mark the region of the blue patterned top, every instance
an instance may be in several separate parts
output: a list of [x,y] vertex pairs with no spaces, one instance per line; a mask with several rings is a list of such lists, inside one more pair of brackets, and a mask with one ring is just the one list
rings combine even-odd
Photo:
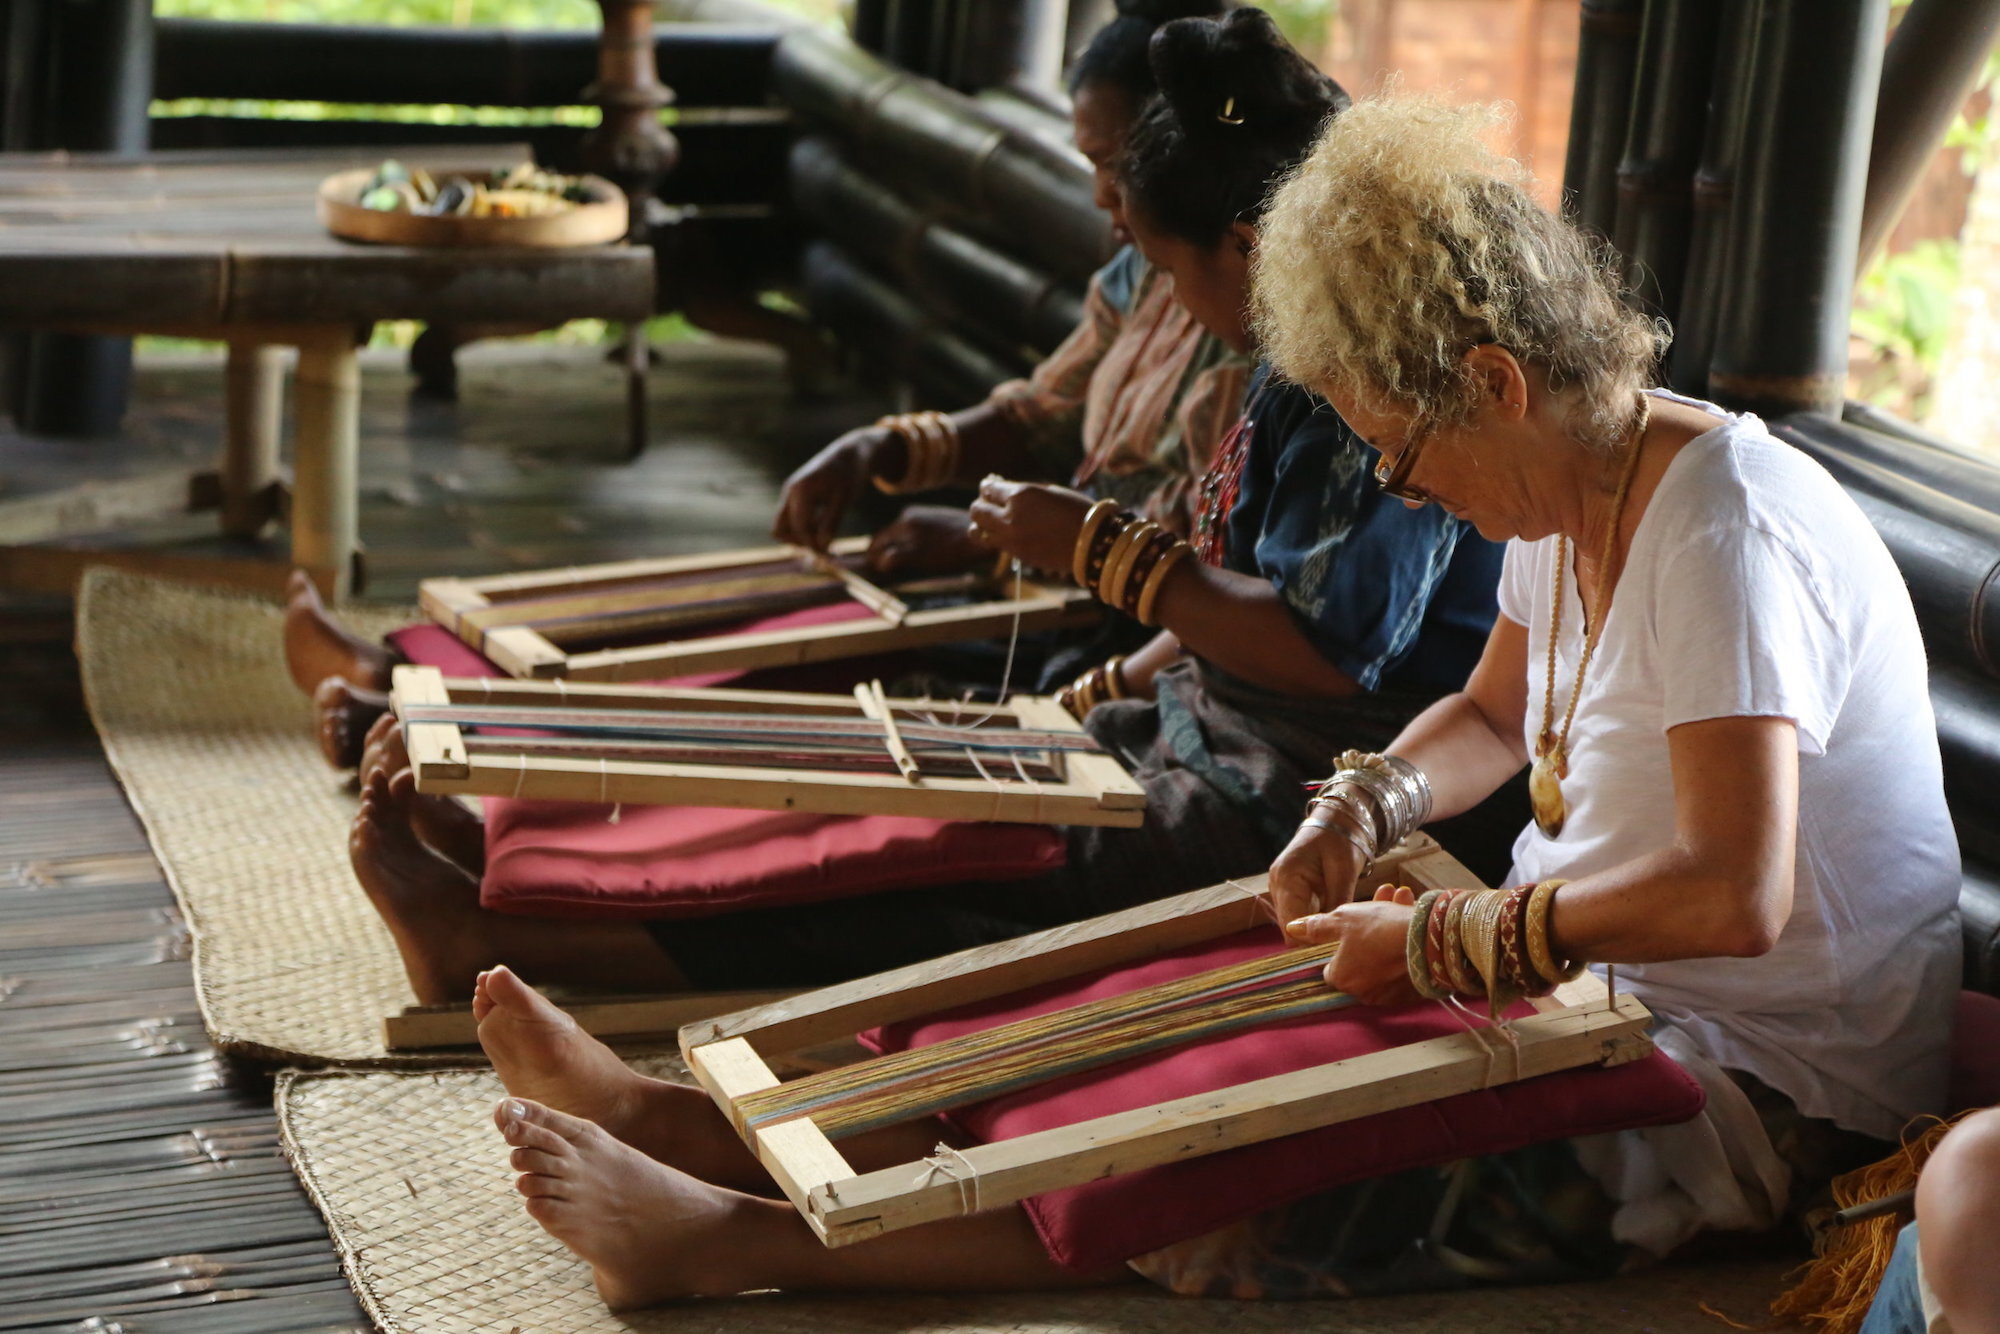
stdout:
[[1480,655],[1497,615],[1496,591],[1504,550],[1435,505],[1416,510],[1382,494],[1371,476],[1376,455],[1324,400],[1276,376],[1266,364],[1252,376],[1245,409],[1252,432],[1235,503],[1227,519],[1225,561],[1229,568],[1267,578],[1285,599],[1303,632],[1335,667],[1367,689],[1453,690],[1463,685]]

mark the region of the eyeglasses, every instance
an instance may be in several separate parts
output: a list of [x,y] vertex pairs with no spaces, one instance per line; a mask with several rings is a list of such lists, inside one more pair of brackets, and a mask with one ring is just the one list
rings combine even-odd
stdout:
[[1408,480],[1423,445],[1429,437],[1429,430],[1418,430],[1407,442],[1393,460],[1386,454],[1379,458],[1373,470],[1374,479],[1382,492],[1392,498],[1418,504],[1429,504],[1432,499],[1431,495],[1420,487],[1410,484]]

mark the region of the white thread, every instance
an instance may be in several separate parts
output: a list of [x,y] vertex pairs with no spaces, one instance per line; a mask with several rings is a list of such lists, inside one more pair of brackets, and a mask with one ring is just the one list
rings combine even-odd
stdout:
[[1018,751],[1009,751],[1008,753],[1017,772],[1023,781],[1028,785],[1035,804],[1035,823],[1044,823],[1044,803],[1045,795],[1041,785],[1027,772]]
[[[608,802],[608,757],[600,756],[600,789],[599,804]],[[620,823],[622,815],[622,802],[614,804],[606,822],[614,825]]]
[[1486,1036],[1490,1032],[1496,1034],[1504,1045],[1510,1049],[1513,1059],[1513,1072],[1508,1082],[1518,1081],[1522,1076],[1522,1055],[1518,1037],[1510,1020],[1502,1019],[1482,1026],[1475,1023],[1477,1017],[1454,995],[1443,998],[1442,1004],[1475,1038],[1488,1058],[1479,1087],[1483,1091],[1494,1087],[1495,1065],[1499,1050]]
[[1268,890],[1255,889],[1231,878],[1224,883],[1240,891],[1273,923],[1277,924],[1277,912],[1268,895]]
[[[1024,566],[1017,557],[1011,562],[1015,578],[1014,605],[1009,641],[998,695],[994,703],[983,715],[964,726],[963,730],[976,729],[991,721],[1010,696],[1011,678],[1022,624],[1025,581]],[[953,726],[957,727],[955,707]]]
[[519,768],[511,799],[520,799],[527,774],[527,757],[525,752],[516,755]]
[[981,1211],[979,1171],[960,1149],[939,1141],[931,1156],[922,1159],[925,1169],[915,1184],[920,1188],[929,1186],[940,1173],[958,1186],[962,1214],[975,1214]]
[[995,795],[995,803],[988,822],[999,822],[1001,818],[1002,806],[1006,793],[1005,786],[986,769],[976,751],[967,746],[965,752],[979,776],[992,785]]
[[559,704],[566,704],[566,683],[563,677],[556,677],[553,682],[559,699]]

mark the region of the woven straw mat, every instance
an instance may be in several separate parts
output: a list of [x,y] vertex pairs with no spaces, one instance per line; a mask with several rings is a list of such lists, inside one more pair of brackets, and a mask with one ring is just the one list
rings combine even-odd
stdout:
[[[312,708],[286,675],[281,652],[281,607],[249,597],[98,568],[83,580],[77,611],[78,651],[88,703],[107,755],[146,831],[191,928],[200,1007],[216,1045],[233,1054],[280,1061],[403,1064],[382,1047],[381,1020],[413,1000],[389,934],[369,905],[347,862],[346,842],[356,802],[348,778],[329,769],[314,746]],[[415,618],[407,609],[356,609],[343,615],[356,632],[373,637]]]
[[[1782,1271],[1769,1263],[1665,1269],[1601,1284],[1428,1295],[1345,1303],[1267,1304],[1181,1300],[1140,1285],[1088,1293],[931,1297],[755,1297],[695,1301],[633,1316],[613,1316],[597,1300],[588,1271],[525,1214],[490,1114],[503,1089],[491,1071],[455,1070],[431,1073],[318,1072],[282,1075],[277,1101],[285,1143],[301,1178],[326,1217],[349,1277],[369,1315],[385,1334],[614,1334],[633,1330],[648,1334],[880,1334],[884,1331],[934,1331],[955,1334],[1098,1334],[1446,1334],[1596,1334],[1643,1329],[1659,1334],[1712,1334],[1724,1327],[1698,1309],[1704,1300],[1742,1321],[1761,1323]],[[670,1058],[656,1058],[656,1073],[685,1076]]]

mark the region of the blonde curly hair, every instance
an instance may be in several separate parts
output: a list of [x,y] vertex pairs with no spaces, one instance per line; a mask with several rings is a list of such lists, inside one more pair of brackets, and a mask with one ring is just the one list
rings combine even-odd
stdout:
[[1262,352],[1285,377],[1310,388],[1348,391],[1368,404],[1414,415],[1419,432],[1466,421],[1476,405],[1478,388],[1465,372],[1464,354],[1477,343],[1496,343],[1546,372],[1551,389],[1565,398],[1571,436],[1588,447],[1610,451],[1625,438],[1666,341],[1664,326],[1624,306],[1609,252],[1533,200],[1527,170],[1485,146],[1480,133],[1503,119],[1501,109],[1396,95],[1366,99],[1330,121],[1311,154],[1280,182],[1261,222],[1251,307]]

